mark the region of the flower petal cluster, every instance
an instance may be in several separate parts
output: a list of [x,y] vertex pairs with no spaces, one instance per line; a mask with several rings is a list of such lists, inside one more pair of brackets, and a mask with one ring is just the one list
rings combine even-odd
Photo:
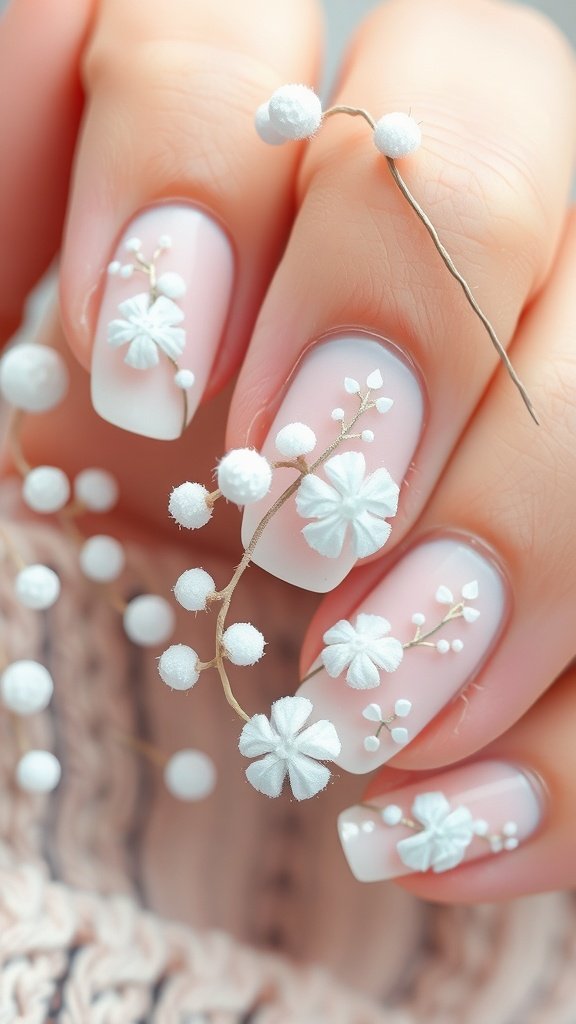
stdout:
[[393,673],[402,662],[404,651],[402,643],[389,635],[391,625],[384,617],[362,613],[357,616],[354,627],[348,620],[340,620],[324,634],[323,639],[326,646],[322,652],[321,659],[326,670],[332,678],[338,678],[347,667],[346,681],[353,689],[368,689],[376,687],[380,684],[380,669]]
[[390,525],[385,519],[397,513],[399,488],[385,468],[379,468],[367,477],[365,459],[362,453],[351,451],[334,456],[325,463],[324,470],[330,484],[314,473],[305,475],[296,494],[296,506],[300,517],[317,520],[303,527],[302,532],[309,546],[326,557],[335,558],[341,554],[346,537],[350,529],[352,548],[355,557],[360,558],[373,554],[385,545],[391,531]]
[[303,728],[313,709],[312,702],[305,697],[289,696],[275,701],[272,706],[270,720],[263,714],[254,715],[243,728],[239,742],[239,750],[245,757],[262,757],[247,768],[246,773],[248,780],[256,790],[270,797],[279,797],[287,776],[294,796],[298,800],[307,799],[315,795],[326,787],[330,777],[329,769],[317,761],[332,760],[340,754],[341,744],[334,725],[325,719]]
[[416,796],[411,811],[412,817],[423,826],[422,830],[400,841],[397,845],[398,854],[405,865],[416,871],[426,871],[430,869],[437,874],[453,868],[462,862],[466,851],[475,834],[475,824],[472,814],[468,808],[461,806],[452,809],[446,797],[440,792],[430,792]]
[[144,370],[159,365],[159,348],[171,359],[176,360],[181,356],[184,349],[186,337],[185,330],[178,326],[184,318],[184,312],[171,300],[162,294],[151,303],[149,293],[142,292],[120,303],[119,311],[124,319],[115,319],[108,324],[108,342],[114,349],[124,345],[128,346],[124,361],[135,369]]

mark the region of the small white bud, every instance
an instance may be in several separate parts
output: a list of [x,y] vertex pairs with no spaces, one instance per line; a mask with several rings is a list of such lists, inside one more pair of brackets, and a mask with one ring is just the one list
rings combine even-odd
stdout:
[[467,606],[462,609],[462,616],[467,623],[470,624],[474,623],[479,617],[481,613],[478,609],[471,607]]
[[509,821],[504,824],[502,831],[503,835],[507,837],[516,836],[518,832],[518,826],[516,822],[512,821]]
[[206,525],[212,516],[213,508],[206,503],[209,493],[207,489],[199,483],[186,482],[173,489],[170,496],[168,508],[170,514],[179,525],[188,529],[197,529]]
[[191,689],[199,679],[199,672],[197,668],[198,656],[195,650],[183,644],[175,644],[164,651],[159,660],[158,667],[160,676],[167,685],[175,690],[184,691]]
[[467,600],[474,600],[478,598],[479,594],[479,585],[477,580],[473,580],[464,585],[461,592],[463,598]]
[[79,555],[80,566],[83,573],[87,578],[97,582],[110,582],[118,578],[124,568],[125,560],[124,548],[115,538],[105,535],[94,535],[85,541],[80,550]]
[[385,824],[392,826],[399,824],[403,816],[402,809],[397,805],[393,804],[389,804],[382,809],[381,813],[381,817]]
[[263,634],[250,623],[234,623],[225,630],[222,639],[222,644],[227,658],[234,664],[238,666],[251,666],[261,659],[264,652],[265,640]]
[[164,272],[159,277],[157,281],[157,288],[160,293],[173,300],[179,299],[185,295],[187,289],[186,283],[181,275],[175,272]]
[[519,839],[514,837],[505,840],[503,845],[506,851],[511,851],[517,848],[519,844]]
[[136,237],[130,237],[125,243],[124,247],[126,252],[135,253],[141,251],[142,244],[140,239]]
[[361,432],[361,438],[364,442],[368,443],[372,443],[375,438],[374,432],[370,429],[366,429]]
[[175,584],[174,591],[175,598],[182,607],[190,611],[198,611],[205,610],[208,596],[215,592],[215,584],[213,579],[203,568],[193,568],[182,573]]
[[121,267],[120,261],[114,260],[108,264],[107,270],[108,274],[112,276],[117,275]]
[[448,587],[444,585],[440,585],[437,589],[435,596],[436,601],[442,604],[450,605],[454,604],[454,598],[452,593]]
[[23,483],[22,496],[26,505],[34,511],[43,514],[49,514],[61,510],[68,502],[70,495],[70,484],[68,478],[61,469],[51,466],[40,466],[30,471],[26,476]]
[[374,735],[370,735],[365,738],[363,743],[364,749],[368,752],[376,752],[380,747],[381,743],[379,737]]
[[405,745],[408,741],[409,737],[408,730],[404,727],[395,727],[391,729],[391,737],[394,743],[401,746]]
[[381,372],[378,368],[369,374],[366,380],[366,385],[368,389],[372,390],[376,390],[380,389],[383,385],[383,380]]
[[344,385],[345,391],[349,394],[355,394],[359,393],[360,389],[360,385],[358,381],[347,376],[344,380]]
[[201,800],[210,795],[215,788],[217,775],[213,760],[202,752],[190,749],[184,749],[177,752],[170,757],[164,769],[164,781],[167,788],[172,795],[179,799],[187,801],[196,801]]
[[393,112],[385,115],[376,122],[373,136],[374,144],[380,153],[392,159],[402,158],[415,152],[421,144],[422,136],[420,126],[411,116],[401,112]]
[[380,723],[383,719],[381,707],[376,703],[371,703],[362,710],[362,715],[366,720]]
[[179,389],[186,390],[192,388],[195,382],[195,376],[193,372],[188,369],[179,369],[174,376],[174,382]]
[[426,621],[426,617],[423,613],[417,612],[413,614],[413,615],[411,620],[413,624],[419,627],[423,626]]
[[164,234],[158,237],[158,247],[163,250],[169,250],[172,246],[172,240],[171,236],[167,234]]
[[244,448],[231,450],[219,463],[217,472],[218,486],[224,497],[239,505],[247,505],[261,500],[270,490],[272,479],[272,469],[266,458],[253,449]]
[[30,609],[43,610],[50,608],[58,599],[60,592],[60,580],[57,574],[47,566],[39,564],[34,564],[22,569],[17,575],[15,581],[15,593],[21,604]]
[[74,481],[74,490],[75,498],[88,510],[101,513],[109,512],[117,504],[119,493],[118,484],[114,476],[106,470],[95,468],[89,468],[79,472]]
[[394,711],[395,715],[400,718],[406,717],[410,714],[412,707],[412,702],[406,699],[399,699],[395,702]]
[[453,652],[459,653],[463,650],[464,646],[462,639],[456,639],[451,642],[451,648]]
[[16,768],[16,779],[18,784],[24,791],[36,794],[43,794],[53,791],[57,786],[61,777],[61,767],[59,761],[51,752],[43,750],[29,750],[19,761]]
[[129,639],[135,644],[146,647],[153,646],[166,641],[173,632],[175,621],[173,609],[164,598],[158,595],[146,594],[137,597],[130,601],[124,612],[123,621],[125,631]]
[[322,108],[320,99],[309,87],[299,84],[289,84],[276,89],[269,101],[268,108],[270,125],[276,132],[285,138],[295,140],[307,138],[314,134],[320,126],[322,118]]
[[277,450],[284,456],[288,458],[296,458],[311,453],[317,445],[317,439],[313,430],[305,424],[298,422],[289,424],[281,429],[276,436],[275,442]]
[[332,409],[331,418],[335,421],[339,422],[344,420],[345,413],[343,409],[339,407]]
[[260,105],[255,113],[254,123],[257,133],[263,142],[275,146],[280,145],[286,142],[286,138],[277,131],[270,122],[269,107],[268,101]]
[[450,643],[445,639],[440,639],[436,644],[436,648],[439,653],[442,654],[448,653],[450,650]]
[[23,343],[15,346],[4,355],[0,362],[0,392],[5,399],[16,408],[32,413],[43,413],[57,406],[65,396],[69,385],[69,373],[65,362],[58,352],[47,346],[34,343]]
[[25,715],[36,713],[45,709],[50,701],[54,690],[52,676],[43,665],[35,661],[29,660],[19,660],[8,665],[2,674],[0,681],[1,698],[5,706],[16,714]]
[[391,409],[394,404],[394,400],[388,397],[377,398],[375,405],[378,413],[383,414],[387,413]]
[[126,264],[122,265],[118,273],[120,277],[124,279],[128,279],[132,277],[135,268],[133,264]]
[[489,831],[489,825],[487,821],[483,819],[478,819],[473,822],[472,827],[474,833],[480,837],[484,837],[488,835]]

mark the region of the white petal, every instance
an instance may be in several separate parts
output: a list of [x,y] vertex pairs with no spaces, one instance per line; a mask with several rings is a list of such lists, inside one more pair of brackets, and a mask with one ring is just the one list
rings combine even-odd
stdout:
[[130,344],[123,361],[137,370],[144,370],[152,368],[159,364],[159,360],[158,351],[156,346],[150,338],[143,334],[138,334]]
[[181,308],[169,298],[162,295],[157,298],[148,311],[148,317],[153,324],[160,327],[178,325],[184,320],[184,314]]
[[432,865],[434,873],[440,873],[458,866],[462,861],[469,843],[461,844],[463,843],[455,842],[450,838],[436,842],[433,856]]
[[394,404],[394,399],[387,397],[381,397],[376,400],[376,408],[379,414],[383,414],[387,413],[391,409]]
[[353,538],[353,553],[358,558],[363,558],[375,553],[384,546],[391,532],[391,525],[384,520],[374,517],[365,512],[357,516],[351,523]]
[[395,516],[397,512],[399,495],[399,488],[387,470],[383,468],[379,468],[366,479],[361,490],[361,499],[366,510],[376,515],[389,518]]
[[408,716],[412,708],[412,701],[405,699],[398,699],[395,704],[394,708],[394,712],[396,716],[402,718]]
[[340,504],[338,493],[328,484],[315,474],[305,475],[295,496],[295,501],[298,514],[304,518],[321,518],[333,514]]
[[248,780],[256,790],[270,797],[278,797],[282,791],[283,783],[287,773],[287,766],[285,760],[278,758],[269,753],[266,757],[249,765],[245,773]]
[[367,387],[371,390],[377,390],[383,386],[383,380],[382,375],[379,369],[377,369],[368,375],[366,382]]
[[347,522],[335,515],[309,524],[302,529],[302,533],[310,547],[322,555],[329,558],[337,558],[341,554],[346,534]]
[[153,337],[155,342],[169,358],[175,361],[181,356],[184,350],[186,341],[186,332],[182,328],[170,327],[166,327],[155,331]]
[[429,869],[431,865],[433,849],[428,833],[424,832],[420,832],[401,840],[397,844],[397,851],[403,863],[408,867],[415,871],[425,871]]
[[117,348],[132,341],[138,332],[138,328],[133,324],[125,320],[117,319],[110,322],[107,329],[107,338],[108,342],[112,347]]
[[301,732],[296,741],[296,745],[299,753],[321,760],[332,760],[341,753],[341,743],[334,724],[327,720],[319,720]]
[[125,318],[135,317],[139,319],[145,316],[149,310],[150,300],[148,293],[142,292],[120,303],[118,308],[120,312]]
[[440,585],[437,590],[435,597],[436,601],[442,604],[450,605],[454,605],[454,597],[452,593],[448,587],[444,585]]
[[366,706],[362,712],[362,715],[366,720],[380,723],[383,719],[381,707],[376,703],[371,703]]
[[309,717],[313,709],[313,704],[308,698],[295,696],[287,696],[277,700],[272,704],[271,715],[271,724],[282,738],[293,738],[302,727]]
[[273,751],[276,745],[278,738],[272,729],[268,718],[263,714],[256,714],[243,727],[239,740],[239,749],[242,754],[249,757],[253,757]]
[[374,688],[380,685],[380,676],[378,670],[366,653],[358,653],[353,658],[346,675],[346,681],[353,689],[369,689]]
[[470,810],[464,806],[458,806],[448,814],[443,823],[443,829],[454,838],[459,838],[463,840],[467,838],[468,843],[472,837],[474,820]]
[[466,606],[462,611],[462,615],[465,621],[470,624],[475,622],[479,617],[481,613],[478,609],[471,607]]
[[385,636],[390,632],[391,626],[389,622],[384,617],[376,615],[364,613],[359,613],[356,618],[355,629],[360,635],[378,639]]
[[363,453],[351,451],[333,457],[326,462],[324,468],[327,476],[342,496],[356,496],[359,492],[364,480],[366,465]]
[[308,757],[298,756],[288,764],[288,773],[293,794],[297,800],[309,799],[325,788],[330,778],[330,771],[327,767]]
[[349,644],[336,644],[323,649],[321,655],[321,659],[326,671],[331,678],[338,678],[343,672],[345,668],[349,665],[353,655]]
[[479,585],[477,580],[473,580],[464,585],[461,592],[463,598],[467,600],[472,600],[476,599],[479,595]]
[[344,388],[348,394],[355,394],[359,392],[360,388],[359,382],[353,378],[346,377],[344,380]]
[[401,746],[405,745],[409,739],[409,735],[408,730],[404,727],[395,727],[391,729],[391,737],[394,743]]
[[384,669],[387,672],[393,672],[397,670],[403,660],[404,654],[404,650],[402,644],[396,638],[388,637],[371,642],[368,653],[377,666]]
[[426,826],[432,826],[436,824],[444,818],[450,813],[451,809],[450,804],[442,792],[430,792],[417,795],[412,806],[412,816]]
[[324,642],[328,644],[339,643],[347,643],[356,639],[356,630],[348,620],[341,619],[332,627],[324,633],[323,638]]

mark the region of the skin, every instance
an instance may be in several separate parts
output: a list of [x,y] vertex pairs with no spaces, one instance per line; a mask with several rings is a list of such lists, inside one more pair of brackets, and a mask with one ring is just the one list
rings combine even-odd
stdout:
[[[72,396],[64,408],[26,425],[25,446],[32,462],[53,462],[69,472],[102,461],[120,480],[123,497],[115,531],[140,538],[174,536],[165,512],[165,494],[190,474],[190,452],[194,453],[193,479],[207,479],[224,448],[260,444],[276,411],[275,396],[305,348],[335,327],[359,326],[397,340],[418,366],[427,389],[428,417],[387,553],[358,570],[321,603],[304,640],[302,666],[317,656],[323,630],[350,611],[398,555],[393,548],[437,529],[460,529],[484,538],[505,567],[513,595],[513,613],[505,636],[475,682],[470,701],[452,705],[369,786],[372,794],[398,784],[399,772],[429,772],[481,752],[514,759],[539,774],[548,796],[548,813],[539,835],[509,860],[466,866],[447,876],[402,882],[424,897],[449,901],[497,898],[573,884],[576,840],[569,811],[576,796],[576,757],[569,727],[574,699],[569,677],[557,681],[574,654],[576,552],[570,515],[576,496],[574,436],[576,220],[566,207],[574,157],[574,63],[566,42],[552,26],[529,10],[486,0],[397,0],[374,11],[351,43],[333,101],[365,106],[375,114],[416,105],[426,130],[416,174],[434,222],[483,306],[497,315],[499,331],[537,407],[542,427],[534,427],[457,288],[376,160],[363,124],[333,119],[310,146],[263,147],[252,129],[253,110],[282,82],[316,80],[322,39],[318,10],[307,0],[278,3],[173,0],[161,6],[142,0],[136,25],[129,0],[55,2],[41,41],[28,3],[15,0],[0,26],[0,105],[9,160],[0,165],[0,220],[10,265],[0,280],[0,323],[6,338],[18,321],[25,294],[62,243],[59,309],[43,324],[44,339],[75,354]],[[233,307],[207,398],[212,397],[184,438],[167,446],[116,431],[90,410],[86,375],[107,255],[124,224],[143,206],[169,196],[186,197],[208,208],[226,226],[235,249],[238,269]],[[228,509],[211,530],[210,543],[236,557],[234,514]],[[35,77],[12,55],[35,54]],[[43,167],[39,178],[19,174],[19,166]],[[38,132],[22,131],[34,119]],[[234,393],[227,386],[238,369]]]

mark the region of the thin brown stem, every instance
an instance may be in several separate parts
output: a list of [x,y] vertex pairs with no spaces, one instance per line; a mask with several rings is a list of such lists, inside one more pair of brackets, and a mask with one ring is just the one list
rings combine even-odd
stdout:
[[161,769],[164,769],[168,760],[167,756],[152,744],[138,737],[133,736],[114,729],[113,734],[117,741],[128,748],[141,755]]
[[461,617],[464,606],[461,602],[450,609],[450,610],[438,624],[424,633],[420,633],[418,628],[415,636],[412,640],[407,642],[402,645],[405,650],[417,646],[435,646],[432,644],[427,644],[426,641],[440,630],[449,622]]
[[373,130],[376,123],[368,111],[362,108],[357,108],[345,105],[335,105],[323,113],[323,121],[337,114],[345,114],[354,117],[358,116],[364,119]]
[[25,414],[23,410],[16,410],[12,416],[9,429],[9,446],[12,459],[19,474],[24,477],[31,471],[32,467],[24,455],[22,447],[21,434],[22,425]]
[[0,537],[3,541],[6,549],[6,551],[18,572],[25,568],[27,564],[21,555],[7,531],[2,528],[0,531]]

